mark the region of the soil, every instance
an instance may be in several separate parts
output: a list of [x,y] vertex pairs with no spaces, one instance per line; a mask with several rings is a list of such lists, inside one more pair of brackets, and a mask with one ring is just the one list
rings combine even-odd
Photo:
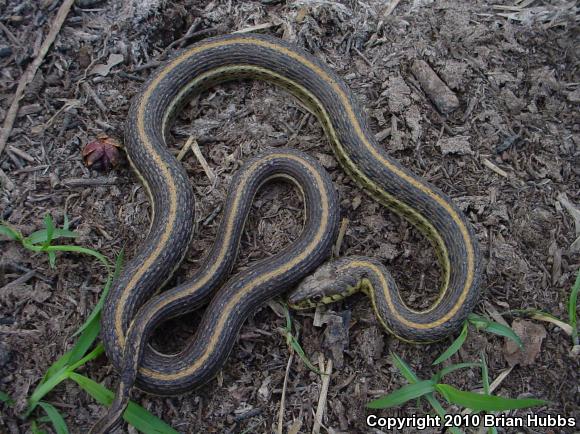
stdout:
[[[42,228],[43,215],[50,213],[62,225],[65,213],[80,236],[74,243],[98,250],[112,260],[123,247],[131,258],[150,226],[147,194],[126,162],[107,174],[84,167],[81,150],[101,133],[121,141],[129,102],[158,63],[180,48],[212,35],[250,29],[289,40],[313,53],[342,76],[366,109],[372,130],[389,154],[451,196],[473,223],[484,257],[483,294],[475,312],[513,323],[512,309],[541,309],[567,322],[567,301],[580,261],[574,219],[562,202],[563,194],[574,207],[580,208],[580,87],[577,6],[561,1],[540,1],[376,0],[200,1],[77,0],[54,44],[26,92],[6,149],[0,156],[0,168],[8,179],[0,191],[0,217],[26,234]],[[184,108],[173,130],[172,150],[177,154],[192,134],[216,177],[213,183],[191,151],[182,160],[196,192],[196,238],[171,285],[188,278],[213,242],[229,180],[241,163],[267,147],[294,146],[315,156],[331,174],[341,198],[341,215],[349,220],[340,253],[376,256],[387,265],[402,288],[403,297],[413,308],[424,308],[437,297],[436,257],[428,243],[407,223],[375,203],[353,184],[338,165],[318,121],[284,92],[262,82],[252,81],[216,86]],[[73,334],[94,307],[107,276],[103,268],[87,256],[60,253],[52,270],[45,254],[32,254],[4,237],[0,242],[0,388],[16,401],[12,407],[0,403],[0,433],[31,433],[31,419],[19,419],[30,394],[50,364],[74,344]],[[438,370],[430,365],[452,340],[420,346],[400,342],[382,331],[365,296],[355,296],[319,312],[292,313],[302,347],[312,361],[334,360],[321,432],[386,433],[366,425],[367,402],[407,384],[388,356],[394,351],[424,379]],[[282,332],[285,322],[270,305],[260,309],[245,324],[227,365],[215,380],[192,394],[163,399],[134,390],[131,398],[181,432],[276,433],[290,349]],[[518,327],[539,333],[540,349],[517,363],[493,392],[508,398],[537,397],[550,403],[532,410],[511,411],[509,415],[543,414],[580,418],[578,375],[580,364],[565,330],[547,322],[534,321],[536,327]],[[0,0],[0,118],[4,118],[22,72],[35,57],[60,4],[56,0]],[[273,254],[299,236],[303,220],[300,195],[286,184],[276,184],[261,191],[244,235],[237,270]],[[288,371],[283,418],[283,432],[311,432],[323,380],[294,355]],[[64,382],[45,398],[62,413],[72,433],[85,432],[105,410],[71,382]],[[472,329],[462,350],[450,362],[473,362],[485,355],[492,381],[510,367],[503,338]],[[412,63],[423,59],[457,96],[460,106],[449,114],[441,114],[412,72]],[[166,323],[154,341],[164,350],[178,349],[195,328],[197,313]],[[118,379],[104,355],[79,371],[112,389]],[[446,382],[464,391],[483,387],[479,369],[464,369],[445,377]],[[412,401],[398,408],[375,412],[382,416],[410,416],[430,413],[425,401]],[[522,428],[519,432],[575,432],[576,428]],[[170,332],[176,342],[160,342]],[[459,407],[445,405],[452,414],[460,411]]]

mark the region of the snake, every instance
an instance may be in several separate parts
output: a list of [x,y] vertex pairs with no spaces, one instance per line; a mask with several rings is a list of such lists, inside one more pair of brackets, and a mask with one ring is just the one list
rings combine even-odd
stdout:
[[[151,199],[151,221],[149,233],[110,288],[102,312],[102,337],[107,356],[120,376],[116,397],[107,414],[97,422],[90,433],[110,432],[119,423],[133,385],[149,393],[168,396],[193,390],[208,382],[225,363],[244,320],[269,298],[285,293],[307,277],[288,301],[297,307],[331,301],[360,290],[370,295],[374,312],[386,330],[402,340],[413,342],[433,342],[449,336],[461,326],[478,301],[481,270],[478,244],[471,223],[447,195],[400,164],[376,141],[360,105],[347,85],[330,67],[298,46],[272,36],[247,33],[210,37],[180,52],[157,69],[132,100],[125,128],[125,145],[127,157]],[[427,310],[417,311],[405,305],[391,276],[384,266],[370,257],[335,258],[315,271],[329,257],[339,215],[337,200],[327,177],[315,162],[295,150],[273,151],[250,161],[232,181],[216,241],[199,270],[189,280],[173,288],[160,291],[184,258],[194,233],[194,193],[184,169],[168,149],[169,131],[177,113],[193,96],[221,83],[249,79],[264,80],[292,94],[320,122],[337,161],[350,178],[378,203],[413,224],[433,246],[441,272],[439,297]],[[255,189],[270,177],[286,178],[297,184],[304,198],[305,217],[302,235],[286,249],[229,278],[237,253],[239,239]],[[176,354],[161,354],[146,343],[155,327],[165,320],[199,308],[208,305],[193,338]],[[339,291],[331,294],[323,283],[331,276]]]

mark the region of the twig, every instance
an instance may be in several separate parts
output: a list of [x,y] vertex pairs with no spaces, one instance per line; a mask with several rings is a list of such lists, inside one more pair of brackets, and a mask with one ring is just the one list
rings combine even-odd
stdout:
[[196,140],[192,136],[188,140],[189,143],[191,141],[190,145],[192,150],[194,154],[198,160],[207,176],[212,184],[215,182],[216,176],[210,167],[206,160],[202,154],[198,144]]
[[329,359],[326,365],[326,369],[325,370],[323,357],[321,354],[320,359],[320,368],[323,374],[322,377],[322,384],[317,408],[315,416],[315,420],[314,425],[312,430],[312,434],[319,434],[322,423],[322,418],[326,407],[328,390],[329,387],[332,369],[332,359]]
[[176,158],[179,161],[181,161],[187,152],[191,147],[192,142],[194,141],[192,136],[186,142],[178,154]]
[[0,30],[2,30],[6,35],[13,45],[20,46],[20,44],[18,40],[5,25],[1,22],[0,23]]
[[24,274],[0,288],[0,293],[8,289],[8,288],[12,288],[25,283],[35,276],[35,274],[36,274],[34,270],[30,270]]
[[96,178],[70,178],[62,181],[62,184],[67,187],[75,188],[75,187],[98,186],[114,185],[118,184],[118,179],[115,177],[100,177]]
[[509,177],[508,173],[501,169],[497,166],[487,159],[484,158],[483,161],[484,165],[486,166],[494,172],[499,175],[506,178],[510,178]]
[[343,218],[341,222],[341,226],[340,227],[338,236],[334,247],[333,254],[334,258],[339,257],[340,253],[340,249],[349,223],[349,219],[347,218]]
[[27,86],[34,78],[38,70],[61,28],[75,0],[64,0],[56,15],[49,32],[41,47],[38,55],[29,66],[21,77],[18,86],[14,95],[9,109],[6,115],[0,136],[0,154],[3,152],[13,127],[19,107],[19,103]]
[[285,405],[285,400],[287,388],[287,384],[289,375],[290,368],[293,360],[294,354],[295,353],[291,352],[286,368],[282,391],[278,421],[277,434],[283,434],[283,425]]
[[372,68],[374,67],[373,63],[361,52],[355,47],[352,47],[355,52]]
[[271,23],[264,23],[258,25],[252,26],[245,28],[232,32],[232,34],[239,34],[255,32],[267,29],[278,26],[277,24]]
[[14,153],[21,158],[29,162],[30,163],[34,163],[36,162],[34,158],[24,151],[21,150],[11,145],[8,145],[7,149],[12,152]]
[[85,92],[96,104],[103,114],[105,114],[109,111],[105,105],[96,93],[89,84],[86,81],[81,84],[81,86]]

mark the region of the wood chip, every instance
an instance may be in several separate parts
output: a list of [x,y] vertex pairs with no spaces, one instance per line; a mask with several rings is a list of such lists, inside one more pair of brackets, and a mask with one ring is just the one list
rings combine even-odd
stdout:
[[425,61],[416,59],[411,66],[411,71],[427,95],[433,102],[441,113],[448,114],[456,110],[460,104],[458,99],[454,92],[444,83]]
[[2,129],[0,132],[0,154],[3,152],[13,127],[19,108],[19,103],[28,85],[34,78],[38,69],[42,63],[44,59],[60,30],[75,0],[64,0],[56,15],[54,20],[51,25],[48,34],[41,47],[38,56],[30,64],[20,79],[18,86],[14,95],[9,109],[6,115]]
[[509,177],[508,173],[501,169],[497,166],[487,159],[483,158],[485,159],[482,160],[484,165],[493,171],[497,174],[503,177],[507,178]]

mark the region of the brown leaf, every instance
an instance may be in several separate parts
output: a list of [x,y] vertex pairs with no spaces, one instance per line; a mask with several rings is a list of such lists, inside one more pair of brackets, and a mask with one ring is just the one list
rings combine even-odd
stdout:
[[518,364],[525,366],[533,364],[540,351],[542,342],[546,335],[546,330],[541,324],[537,324],[526,320],[515,320],[512,324],[512,328],[516,334],[520,337],[524,345],[524,349],[520,349],[512,340],[507,339],[504,348],[504,355],[509,365],[514,366]]
[[107,64],[98,64],[94,66],[90,73],[92,75],[96,75],[107,76],[112,68],[117,65],[123,62],[124,59],[122,55],[113,53],[109,57]]

